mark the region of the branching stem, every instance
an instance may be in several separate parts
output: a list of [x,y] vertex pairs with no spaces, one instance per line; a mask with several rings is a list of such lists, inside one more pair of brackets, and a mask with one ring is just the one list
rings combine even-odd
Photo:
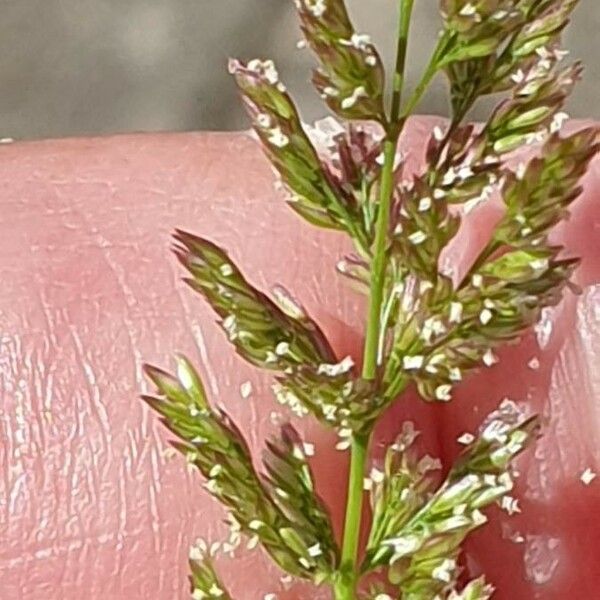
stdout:
[[[404,82],[408,37],[414,0],[400,0],[399,29],[396,68],[393,83],[392,103],[384,148],[384,162],[381,176],[379,205],[377,213],[376,230],[373,252],[370,293],[362,376],[367,380],[375,379],[378,365],[377,360],[381,322],[381,311],[385,278],[388,237],[394,178],[394,166],[398,140],[406,119],[401,117],[401,104]],[[354,437],[351,449],[351,459],[342,552],[341,575],[335,589],[336,600],[355,600],[358,575],[358,550],[362,517],[363,493],[363,482],[370,438],[370,433]]]

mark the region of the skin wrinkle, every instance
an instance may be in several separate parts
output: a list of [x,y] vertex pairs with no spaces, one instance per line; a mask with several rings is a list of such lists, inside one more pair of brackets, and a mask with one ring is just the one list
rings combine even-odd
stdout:
[[[169,459],[162,453],[170,436],[135,397],[144,387],[136,370],[143,359],[171,369],[170,353],[182,349],[198,364],[214,400],[223,404],[251,439],[257,458],[261,442],[272,429],[270,411],[284,412],[272,401],[267,378],[243,363],[231,350],[205,303],[178,281],[183,273],[168,251],[169,233],[176,226],[213,238],[227,248],[251,281],[268,291],[279,282],[292,292],[325,329],[339,356],[360,356],[364,303],[334,272],[335,262],[350,249],[343,236],[303,225],[273,190],[271,173],[255,142],[243,134],[161,134],[37,142],[0,147],[4,210],[0,217],[0,257],[4,281],[0,299],[1,419],[7,443],[0,442],[0,497],[17,484],[9,469],[22,465],[18,491],[27,504],[11,512],[8,496],[1,510],[0,585],[2,600],[161,599],[186,598],[186,557],[189,544],[201,534],[213,541],[225,534],[220,507],[205,494],[198,474],[188,475],[182,458]],[[477,534],[469,545],[470,565],[484,570],[499,588],[498,600],[562,599],[575,589],[583,598],[593,598],[600,575],[591,549],[600,544],[600,527],[588,521],[600,498],[596,482],[585,488],[578,479],[585,466],[600,471],[599,445],[590,431],[597,419],[594,403],[598,329],[593,310],[599,298],[593,287],[600,281],[598,241],[600,218],[594,194],[588,192],[558,235],[574,254],[585,255],[578,277],[584,288],[584,297],[569,297],[557,313],[549,345],[541,352],[532,333],[519,345],[500,352],[501,364],[471,377],[461,385],[453,406],[426,406],[411,392],[391,409],[379,428],[373,457],[381,456],[383,443],[392,441],[405,418],[426,430],[421,441],[422,451],[448,459],[461,450],[455,437],[474,428],[505,394],[539,409],[553,405],[542,446],[545,474],[531,452],[520,464],[523,516],[499,516],[490,528]],[[232,563],[224,559],[221,569],[236,598],[258,600],[271,590],[282,600],[329,598],[305,585],[284,592],[277,571],[256,551]],[[302,429],[318,449],[314,461],[318,488],[333,511],[338,532],[342,512],[346,454],[330,450],[335,440],[312,422],[303,422]],[[523,557],[526,546],[502,539],[502,524],[526,535],[559,539],[560,561],[548,583],[540,587],[528,582]],[[19,462],[13,460],[15,391],[21,379],[32,454]],[[456,246],[455,262],[467,262],[490,224],[487,207],[474,213],[464,244]],[[416,168],[425,136],[439,118],[410,122],[403,148],[411,148],[410,169]],[[552,492],[551,503],[522,494],[528,487],[538,489],[542,475]],[[248,400],[241,400],[238,385],[250,379],[254,392]],[[587,179],[588,191],[600,172],[595,165]],[[526,366],[534,355],[541,361],[536,372]],[[50,555],[34,557],[37,550],[52,549]],[[51,409],[51,422],[39,412]]]
[[[563,406],[562,412],[566,432],[568,421],[574,423],[577,419],[578,410],[583,409],[587,417],[586,421],[587,431],[583,431],[583,440],[575,467],[584,470],[587,457],[598,453],[598,449],[591,446],[598,428],[599,423],[598,400],[600,391],[596,365],[587,358],[597,355],[597,350],[599,335],[598,318],[596,314],[598,307],[598,292],[600,286],[596,285],[587,288],[577,305],[575,314],[576,324],[571,333],[573,341],[565,351],[559,375],[560,379],[555,386],[552,405],[557,405],[557,409]],[[556,392],[562,389],[571,391],[568,395],[569,402],[558,404],[560,395]],[[577,381],[577,385],[572,391],[568,385],[569,381]]]
[[[589,446],[594,437],[595,428],[589,425],[590,419],[593,424],[596,412],[592,406],[582,406],[582,399],[593,399],[597,396],[589,383],[589,374],[592,367],[589,357],[594,355],[582,348],[582,341],[590,330],[593,336],[594,324],[585,319],[582,322],[581,315],[587,305],[588,291],[576,302],[572,296],[564,301],[560,317],[555,317],[556,325],[560,326],[568,340],[567,344],[558,344],[556,339],[550,340],[555,349],[556,357],[549,365],[549,384],[542,397],[547,399],[544,411],[546,420],[553,423],[551,434],[544,437],[538,444],[538,450],[540,454],[553,456],[552,463],[560,467],[561,473],[556,473],[550,482],[539,474],[538,484],[531,483],[527,492],[529,496],[548,502],[552,499],[552,494],[557,493],[560,481],[568,478],[570,474],[583,472],[594,455]],[[567,443],[572,431],[579,429],[582,442],[576,445]],[[587,417],[578,425],[582,411]],[[533,466],[529,476],[533,477],[536,470]],[[542,467],[542,461],[537,466]],[[557,337],[561,338],[560,331]]]
[[[577,331],[580,338],[581,351],[584,355],[591,356],[597,355],[600,351],[600,284],[589,287],[584,297],[585,301],[580,306],[577,314],[578,320]],[[585,397],[590,408],[590,412],[593,417],[591,431],[598,431],[600,427],[600,375],[590,362],[586,370],[587,377],[586,381],[588,393]],[[590,447],[590,451],[595,450]]]

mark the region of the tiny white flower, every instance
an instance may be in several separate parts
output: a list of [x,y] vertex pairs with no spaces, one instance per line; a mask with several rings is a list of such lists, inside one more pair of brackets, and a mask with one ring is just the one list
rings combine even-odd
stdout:
[[351,38],[350,45],[360,50],[366,50],[371,43],[371,37],[367,34],[362,34],[354,33]]
[[271,117],[267,114],[261,113],[256,118],[256,122],[261,128],[266,129],[271,127],[272,125],[272,121]]
[[447,401],[451,400],[451,392],[452,386],[448,384],[442,384],[436,388],[435,393],[435,397],[439,400],[443,401]]
[[525,74],[522,69],[519,69],[519,70],[512,74],[510,78],[512,79],[512,81],[518,84],[522,83],[525,79]]
[[486,523],[488,519],[487,518],[480,510],[477,509],[472,512],[472,517],[473,521],[476,526],[482,525]]
[[304,4],[309,11],[314,17],[318,18],[322,17],[325,13],[327,9],[326,0],[305,0]]
[[286,147],[289,143],[289,137],[283,133],[280,127],[275,127],[269,131],[268,142],[274,146],[280,148]]
[[442,180],[442,184],[443,186],[447,186],[451,185],[455,182],[457,178],[457,174],[454,168],[452,167],[451,166],[445,174]]
[[449,583],[452,579],[453,574],[456,568],[456,561],[452,559],[444,559],[440,565],[433,569],[432,573],[432,577],[436,579],[445,583]]
[[408,236],[409,241],[414,245],[418,245],[422,243],[427,239],[427,235],[422,231],[421,232],[420,230],[415,232]]
[[290,346],[288,342],[283,341],[278,343],[275,349],[275,353],[279,356],[283,356],[288,353]]
[[580,478],[581,482],[585,485],[589,485],[597,476],[597,474],[588,467],[585,470],[581,475]]
[[209,472],[209,477],[212,478],[216,478],[223,470],[223,468],[221,464],[216,464],[212,466]]
[[513,515],[521,512],[521,508],[520,508],[518,499],[507,495],[502,497],[500,505],[502,509],[512,516]]
[[486,308],[481,311],[481,312],[479,316],[480,322],[485,325],[489,323],[493,317],[493,313],[488,309]]
[[432,201],[431,197],[425,197],[420,199],[418,207],[418,211],[420,212],[424,212],[430,209],[432,205]]
[[565,58],[570,55],[570,51],[559,48],[555,48],[553,51],[554,58],[559,61],[563,60]]
[[458,302],[452,302],[450,306],[450,314],[449,319],[451,323],[460,323],[462,317],[463,311],[463,307],[462,303]]
[[341,103],[341,109],[347,110],[355,106],[359,99],[367,96],[367,92],[363,86],[359,86],[355,88],[350,96],[343,99]]
[[531,261],[530,265],[532,269],[536,271],[540,271],[548,269],[549,265],[549,260],[546,258],[542,258]]
[[373,483],[381,483],[383,482],[385,478],[385,473],[380,470],[374,467],[371,470],[369,477]]
[[497,363],[498,361],[497,357],[495,355],[491,349],[488,349],[484,354],[482,358],[483,361],[486,366],[490,367]]
[[444,362],[445,358],[446,358],[444,354],[438,353],[431,357],[429,364],[438,365]]
[[276,286],[271,290],[277,303],[285,313],[295,319],[302,319],[306,317],[306,313],[302,307],[284,287],[280,286]]
[[434,286],[432,282],[428,280],[425,280],[420,282],[419,287],[419,294],[423,295],[425,293],[429,290],[434,288]]
[[424,362],[424,356],[420,355],[414,356],[407,356],[403,357],[403,366],[405,370],[412,370],[419,369],[423,366]]
[[453,381],[457,382],[462,380],[462,373],[459,367],[454,367],[449,370],[449,377],[451,381]]
[[475,436],[468,432],[464,432],[466,433],[461,434],[457,439],[458,442],[463,445],[468,445],[475,441]]
[[203,560],[205,556],[206,550],[206,543],[202,540],[198,540],[195,544],[191,546],[189,552],[189,556],[190,560],[199,561]]
[[465,180],[471,177],[473,177],[474,173],[471,167],[467,166],[464,166],[459,169],[457,174],[458,178],[464,181]]
[[353,359],[349,355],[339,363],[334,364],[330,364],[324,363],[319,365],[317,372],[320,374],[324,374],[333,377],[347,372],[351,370],[354,365]]
[[314,444],[306,442],[304,443],[303,444],[303,449],[304,453],[307,457],[311,457],[314,456],[315,452],[315,448]]
[[349,439],[343,439],[336,444],[335,449],[339,451],[344,451],[349,449],[351,445],[351,440]]
[[476,6],[473,4],[469,2],[469,3],[465,4],[463,8],[460,10],[459,14],[462,16],[474,16],[477,12]]
[[420,537],[415,535],[412,536],[409,535],[401,537],[393,538],[389,540],[389,544],[392,545],[395,555],[399,558],[412,553],[420,547]]
[[553,133],[559,132],[562,128],[565,122],[569,119],[569,115],[563,111],[556,113],[550,126],[550,132]]

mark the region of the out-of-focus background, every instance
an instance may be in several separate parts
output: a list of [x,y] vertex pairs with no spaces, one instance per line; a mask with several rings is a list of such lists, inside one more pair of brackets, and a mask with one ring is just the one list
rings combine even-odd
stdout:
[[[309,82],[310,53],[294,49],[299,36],[292,0],[0,0],[0,137],[27,139],[133,131],[191,130],[229,130],[247,126],[226,68],[227,57],[272,57],[301,106],[304,118],[310,120],[325,114]],[[569,105],[572,116],[600,118],[600,64],[597,39],[600,28],[600,1],[582,0],[566,39],[574,58],[584,59],[587,73]],[[358,29],[370,33],[388,62],[393,51],[396,0],[347,0]],[[417,0],[415,11],[416,26],[412,35],[409,77],[412,82],[422,67],[439,27],[438,0]],[[445,114],[444,82],[440,79],[425,100],[420,112]]]

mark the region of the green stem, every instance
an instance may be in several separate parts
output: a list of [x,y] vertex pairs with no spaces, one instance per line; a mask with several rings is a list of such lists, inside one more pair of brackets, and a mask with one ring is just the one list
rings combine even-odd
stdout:
[[381,176],[379,206],[376,227],[371,274],[371,282],[370,297],[362,376],[367,380],[372,380],[376,377],[380,327],[381,310],[385,277],[390,210],[393,193],[393,180],[397,143],[405,121],[400,118],[400,110],[404,80],[409,29],[414,0],[401,0],[397,56],[389,126],[387,138],[384,144],[384,162]]
[[448,46],[453,40],[452,34],[446,32],[439,40],[434,50],[428,65],[421,79],[403,108],[399,115],[400,122],[403,122],[414,110],[422,98],[429,85],[440,69],[440,63],[446,51]]
[[379,342],[381,309],[385,276],[390,211],[393,188],[393,170],[396,152],[397,136],[393,136],[384,143],[384,163],[381,177],[380,190],[380,196],[372,263],[371,268],[371,281],[368,316],[362,375],[364,379],[371,380],[375,378],[377,370],[377,358]]
[[[381,176],[379,205],[377,213],[376,226],[371,275],[371,283],[362,376],[366,380],[372,380],[376,378],[382,302],[385,278],[390,212],[393,194],[394,168],[397,144],[405,119],[400,119],[400,110],[405,68],[409,27],[414,0],[400,0],[400,9],[398,43],[391,111],[386,140],[384,144],[384,162]],[[334,590],[336,600],[355,600],[358,580],[358,551],[362,518],[363,494],[363,482],[370,438],[370,432],[362,435],[355,435],[351,447],[351,457],[341,562],[341,573]]]
[[[396,150],[396,142],[389,139],[385,142],[384,153],[384,163],[380,191],[380,204],[378,212],[374,253],[372,267],[371,287],[366,339],[362,374],[364,379],[370,380],[374,379],[377,371],[377,359],[381,309],[385,271],[386,248],[390,209],[393,187],[393,168]],[[357,569],[358,549],[363,499],[363,482],[370,434],[362,436],[355,435],[351,447],[351,458],[341,563],[341,577],[335,588],[335,600],[354,600],[357,581]]]
[[410,20],[413,8],[414,0],[405,0],[401,3],[400,12],[399,31],[394,80],[390,120],[392,124],[397,123],[399,119],[402,93],[404,83],[408,41],[408,34],[410,26]]
[[358,575],[357,570],[357,562],[359,538],[362,518],[363,484],[370,434],[360,436],[356,435],[353,440],[351,448],[351,459],[348,483],[348,490],[347,507],[344,525],[344,541],[341,560],[342,567],[341,576],[335,588],[335,600],[355,600],[355,594]]

